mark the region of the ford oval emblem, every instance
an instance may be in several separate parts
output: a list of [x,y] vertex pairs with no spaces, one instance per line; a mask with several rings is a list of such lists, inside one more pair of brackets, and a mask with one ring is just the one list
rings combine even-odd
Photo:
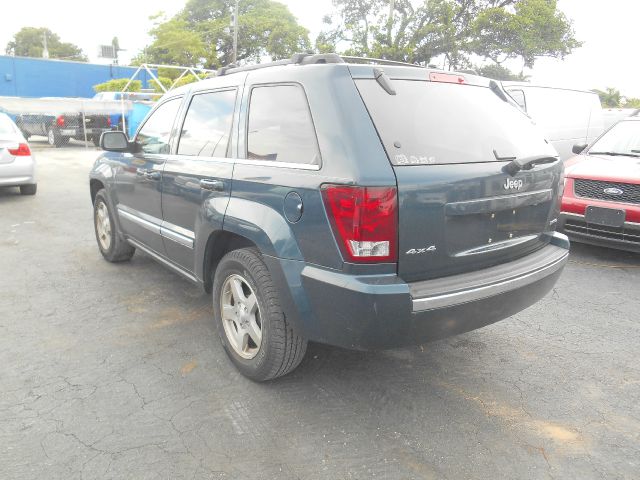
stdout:
[[613,187],[611,188],[606,188],[603,190],[605,194],[618,196],[623,195],[624,191],[618,188]]

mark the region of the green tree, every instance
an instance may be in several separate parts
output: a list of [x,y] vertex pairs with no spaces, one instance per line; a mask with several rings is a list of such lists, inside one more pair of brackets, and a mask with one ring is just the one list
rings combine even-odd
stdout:
[[474,52],[498,63],[511,58],[522,58],[523,67],[533,68],[536,58],[545,57],[563,58],[582,45],[575,38],[571,23],[564,14],[558,10],[556,0],[517,0],[513,6],[513,11],[497,6],[482,11],[474,21],[474,39],[471,43]]
[[[230,24],[235,0],[189,0],[178,14],[169,19],[158,16],[154,27],[150,33],[153,38],[152,43],[135,60],[139,62],[161,63],[188,66],[203,66],[207,68],[215,68],[229,64],[232,60],[233,52],[233,34]],[[259,62],[265,55],[274,59],[285,57],[297,52],[309,49],[308,31],[299,25],[294,17],[285,5],[271,0],[244,0],[240,2],[238,21],[238,62],[254,61]]]
[[640,109],[640,98],[636,98],[628,97],[625,100],[623,104],[623,108],[625,108]]
[[499,64],[490,64],[481,67],[477,67],[476,70],[479,75],[497,80],[504,81],[527,81],[529,77],[521,73],[517,74],[513,72],[507,68]]
[[575,39],[570,21],[557,9],[556,0],[423,0],[419,3],[411,0],[333,0],[337,14],[324,18],[327,29],[320,34],[316,42],[316,48],[321,51],[337,50],[343,45],[349,45],[343,53],[427,64],[435,57],[443,56],[447,67],[457,69],[470,66],[471,55],[480,55],[500,63],[508,58],[522,58],[526,66],[531,67],[537,57],[546,56],[564,57],[581,44]]
[[84,62],[89,61],[87,57],[78,46],[71,43],[62,42],[59,36],[47,28],[24,27],[19,32],[15,34],[13,39],[6,45],[6,54],[27,57],[42,57],[44,46],[44,37],[46,35],[49,58],[80,61]]
[[616,108],[621,106],[622,95],[619,90],[614,88],[609,87],[604,91],[596,89],[592,90],[595,93],[599,95],[602,106],[608,108]]
[[[121,92],[124,88],[129,82],[129,78],[122,78],[120,79],[112,79],[108,81],[93,86],[94,92]],[[128,92],[139,92],[142,87],[142,82],[139,80],[132,80],[127,89]]]

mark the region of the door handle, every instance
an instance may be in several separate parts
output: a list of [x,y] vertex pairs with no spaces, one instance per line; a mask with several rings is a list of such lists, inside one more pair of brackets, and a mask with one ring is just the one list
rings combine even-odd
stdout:
[[143,177],[144,179],[151,180],[160,180],[161,178],[161,173],[157,171],[150,170],[139,168],[135,170],[138,177]]
[[200,182],[200,187],[203,189],[213,191],[223,191],[224,189],[224,182],[220,180],[208,179],[201,179]]

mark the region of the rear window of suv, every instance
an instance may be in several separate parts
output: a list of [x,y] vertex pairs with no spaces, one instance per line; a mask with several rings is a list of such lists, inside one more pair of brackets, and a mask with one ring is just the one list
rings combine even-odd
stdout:
[[543,135],[527,116],[515,106],[504,101],[488,87],[412,80],[391,80],[397,95],[390,95],[373,79],[357,79],[356,83],[390,159],[394,165],[419,165],[473,163],[495,161],[509,157],[525,157],[544,154],[557,155],[554,149],[545,142]]

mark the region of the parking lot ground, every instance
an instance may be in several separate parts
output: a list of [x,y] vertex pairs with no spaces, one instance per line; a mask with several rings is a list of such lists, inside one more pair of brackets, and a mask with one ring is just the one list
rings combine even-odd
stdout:
[[33,142],[39,165],[39,193],[34,197],[21,197],[16,189],[0,189],[0,472],[1,479],[152,478],[263,479],[636,479],[640,477],[640,255],[574,244],[568,266],[553,292],[535,306],[496,325],[438,342],[394,351],[359,353],[311,344],[304,362],[292,375],[263,385],[250,382],[233,369],[215,335],[209,296],[140,253],[129,263],[114,265],[103,261],[95,244],[87,174],[98,151],[75,145],[59,150]]

